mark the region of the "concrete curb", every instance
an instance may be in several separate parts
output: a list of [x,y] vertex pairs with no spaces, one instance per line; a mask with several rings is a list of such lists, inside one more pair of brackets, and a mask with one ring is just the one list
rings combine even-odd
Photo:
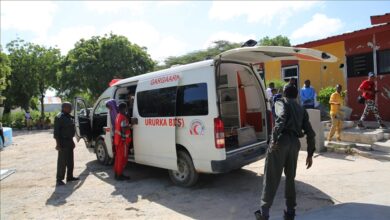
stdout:
[[373,159],[390,161],[390,154],[385,152],[377,151],[372,149],[371,146],[362,144],[346,143],[335,143],[331,142],[326,145],[327,152],[331,152],[350,155],[357,155],[368,158]]
[[387,140],[383,142],[376,142],[372,144],[372,148],[377,151],[385,152],[386,153],[390,153],[390,140]]
[[354,148],[355,149],[352,149],[354,153],[361,156],[372,159],[383,160],[390,161],[390,154],[387,154],[382,152],[374,151],[370,152],[364,151]]

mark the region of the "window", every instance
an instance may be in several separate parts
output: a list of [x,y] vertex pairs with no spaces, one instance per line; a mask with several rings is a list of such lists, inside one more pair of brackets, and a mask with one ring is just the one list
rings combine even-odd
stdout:
[[[145,91],[137,93],[137,102],[139,114],[143,117],[164,117],[183,116],[206,115],[208,114],[208,102],[207,83],[200,83],[177,87],[171,87],[152,90]],[[177,104],[176,101],[176,96],[177,98]]]
[[105,102],[109,99],[107,98],[103,99],[99,102],[99,103],[95,109],[94,113],[95,115],[102,114],[107,114],[108,112],[108,107],[107,109]]
[[175,116],[176,103],[176,99],[177,87],[168,87],[164,88],[139,92],[137,95],[137,102],[139,114],[143,117],[170,117]]
[[366,53],[368,54],[363,54],[347,57],[347,76],[350,77],[354,77],[367,76],[369,72],[373,71],[373,54],[371,53]]
[[207,83],[201,83],[199,84],[195,84],[183,86],[179,87],[178,91],[177,116],[187,116],[204,115],[208,115],[208,102]]
[[389,74],[390,72],[390,50],[385,50],[381,51],[378,51],[377,55],[378,57],[378,74]]
[[292,78],[296,79],[295,83],[297,87],[298,75],[298,67],[297,65],[293,65],[295,66],[282,67],[282,78],[285,82],[289,82],[291,78]]
[[287,67],[282,69],[283,73],[283,78],[294,78],[298,76],[298,68],[296,67]]
[[228,76],[226,75],[221,75],[219,78],[219,85],[222,86],[227,86],[228,84]]

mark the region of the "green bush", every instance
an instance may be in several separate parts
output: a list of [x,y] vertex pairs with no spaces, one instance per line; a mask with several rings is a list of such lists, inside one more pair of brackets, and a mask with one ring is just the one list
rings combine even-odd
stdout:
[[5,127],[12,127],[12,121],[13,121],[11,117],[11,114],[3,114],[2,121],[2,126]]
[[267,82],[267,87],[268,89],[268,84],[271,83],[272,81],[275,85],[275,88],[279,90],[279,89],[283,89],[284,85],[288,84],[284,81],[280,80],[270,80],[269,83],[268,83]]
[[24,125],[24,113],[22,112],[16,112],[12,113],[4,114],[2,119],[3,127],[9,127],[21,129]]
[[[24,114],[25,114],[24,110],[19,112],[14,112],[6,114],[3,115],[2,122],[2,126],[5,127],[10,127],[18,129],[24,128],[26,126],[25,121]],[[33,124],[35,127],[36,122],[40,119],[41,115],[40,111],[32,110],[30,113],[33,120]],[[45,113],[45,116],[44,121],[48,116],[51,122],[51,126],[53,125],[54,119],[58,112],[52,112],[48,113]]]
[[24,117],[22,118],[18,117],[18,119],[17,117],[13,123],[12,122],[12,126],[13,128],[22,129],[24,126],[25,128],[25,122]]

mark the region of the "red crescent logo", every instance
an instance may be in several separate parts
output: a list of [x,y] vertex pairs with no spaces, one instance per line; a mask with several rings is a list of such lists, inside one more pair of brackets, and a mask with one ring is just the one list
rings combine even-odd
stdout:
[[197,123],[193,128],[194,133],[195,135],[199,135],[197,129],[199,126]]

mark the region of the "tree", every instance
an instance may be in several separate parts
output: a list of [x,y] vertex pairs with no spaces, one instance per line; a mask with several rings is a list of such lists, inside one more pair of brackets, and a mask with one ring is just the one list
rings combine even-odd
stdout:
[[11,64],[7,54],[3,53],[0,45],[0,106],[4,105],[3,104],[3,100],[6,98],[2,96],[2,93],[7,87],[10,83],[10,82],[8,79],[11,72],[11,68],[10,66]]
[[61,64],[61,75],[60,82],[58,86],[61,95],[70,98],[82,94],[89,94],[93,98],[97,98],[107,87],[109,82],[115,78],[126,78],[146,73],[153,69],[154,63],[147,52],[146,49],[130,42],[126,37],[112,34],[101,37],[95,36],[87,40],[82,39],[75,44],[75,48],[69,51]]
[[291,46],[290,40],[286,36],[278,35],[277,37],[271,38],[267,36],[259,40],[259,44],[262,46]]
[[47,89],[56,83],[57,79],[57,73],[59,69],[59,65],[61,60],[61,54],[59,49],[55,48],[46,48],[42,46],[38,45],[32,45],[32,55],[34,59],[34,64],[38,86],[39,98],[41,105],[41,118],[44,118],[44,100],[45,94]]
[[233,43],[228,41],[221,40],[213,42],[213,45],[204,50],[202,50],[191,52],[181,56],[173,57],[169,57],[164,61],[165,65],[164,65],[157,67],[161,69],[165,68],[169,68],[171,66],[181,64],[179,65],[195,62],[201,61],[203,60],[212,58],[225,51],[232,49],[237,48],[241,46],[241,43]]
[[19,106],[26,110],[29,108],[29,104],[33,96],[37,95],[37,82],[35,67],[35,60],[32,54],[32,43],[27,43],[20,39],[17,39],[7,44],[7,48],[9,52],[8,56],[11,62],[11,73],[6,79],[12,83],[5,89],[4,93],[7,98],[5,101],[5,112],[9,112],[11,108]]
[[41,102],[41,117],[44,117],[44,95],[47,89],[55,84],[57,77],[58,66],[61,58],[59,49],[53,48],[48,48],[38,45],[26,42],[20,39],[17,39],[7,44],[7,48],[9,52],[8,56],[11,62],[11,74],[6,78],[13,83],[5,90],[5,92],[7,99],[5,103],[6,105],[6,112],[8,112],[11,108],[19,106],[26,110],[30,108],[30,105],[33,98],[39,95],[39,98]]

